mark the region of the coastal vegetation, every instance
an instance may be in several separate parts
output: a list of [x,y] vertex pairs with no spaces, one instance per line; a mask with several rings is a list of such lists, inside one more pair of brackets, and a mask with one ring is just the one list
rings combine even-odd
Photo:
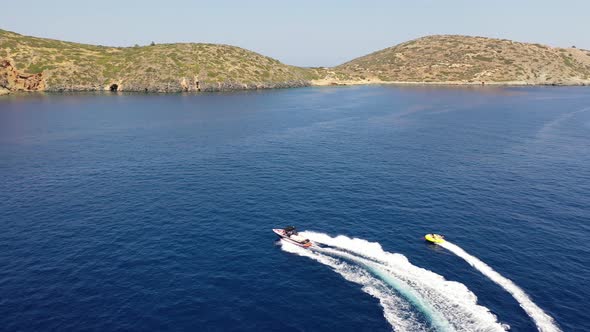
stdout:
[[353,60],[332,68],[305,68],[287,65],[275,59],[241,48],[227,45],[195,43],[156,44],[152,42],[149,46],[113,47],[92,45],[26,36],[0,29],[0,94],[16,91],[129,91],[158,92],[207,91],[291,87],[310,85],[365,84],[378,83],[443,84],[511,84],[582,85],[590,84],[590,51],[577,48],[555,48],[538,44],[522,43],[508,40],[452,35],[428,36],[396,45]]
[[509,40],[453,35],[439,35],[425,37],[400,44],[353,60],[335,68],[335,70],[346,74],[354,79],[371,78],[388,82],[441,83],[455,84],[490,83],[494,84],[577,85],[590,83],[590,52],[575,48],[555,48],[538,44],[522,43]]
[[272,87],[301,86],[315,78],[314,71],[284,64],[274,59],[235,46],[197,43],[153,44],[149,46],[119,47],[97,46],[24,36],[11,32],[0,30],[0,60],[5,59],[20,72],[28,74],[43,74],[44,90],[59,91],[109,90],[132,91],[169,92],[259,88]]

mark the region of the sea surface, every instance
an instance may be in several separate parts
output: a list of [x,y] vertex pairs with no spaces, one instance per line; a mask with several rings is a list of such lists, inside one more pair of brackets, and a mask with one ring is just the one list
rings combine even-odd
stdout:
[[[319,87],[281,90],[190,95],[96,94],[17,95],[0,98],[0,331],[392,331],[494,331],[509,328],[513,331],[590,331],[590,89],[582,87],[457,88],[366,86],[362,87]],[[317,244],[313,251],[280,243],[270,229],[294,224]],[[423,235],[433,232],[444,234],[449,242],[446,247],[424,243]]]

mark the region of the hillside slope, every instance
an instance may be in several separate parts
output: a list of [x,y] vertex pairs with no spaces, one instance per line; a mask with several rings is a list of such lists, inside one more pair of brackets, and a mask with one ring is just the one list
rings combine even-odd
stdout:
[[[167,44],[138,47],[109,47],[88,45],[20,35],[9,31],[0,30],[0,60],[3,64],[0,68],[0,85],[15,90],[77,91],[92,90],[108,90],[116,87],[118,91],[196,91],[284,87],[308,85],[310,79],[315,77],[312,70],[285,65],[274,59],[237,47],[225,45],[188,43],[180,44]],[[27,89],[26,77],[39,74],[40,83]],[[22,77],[17,83],[14,77]]]
[[590,51],[573,48],[554,48],[537,44],[531,44],[491,38],[450,35],[438,35],[425,37],[410,41],[366,55],[336,67],[334,71],[346,75],[352,80],[365,80],[369,79],[382,81],[468,84],[476,82],[522,84],[590,84]]
[[333,68],[302,68],[283,64],[276,60],[238,47],[214,44],[183,43],[128,47],[105,47],[25,36],[0,29],[0,95],[13,91],[97,91],[104,90],[161,92],[206,91],[290,87],[311,85],[390,83],[462,84],[523,84],[590,85],[590,51],[573,48],[554,48],[538,44],[523,43],[500,39],[451,35],[428,36],[407,42],[369,54]]

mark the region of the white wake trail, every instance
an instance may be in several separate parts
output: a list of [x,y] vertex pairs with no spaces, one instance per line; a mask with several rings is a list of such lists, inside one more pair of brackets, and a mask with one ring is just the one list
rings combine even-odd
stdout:
[[328,254],[333,256],[337,256],[353,262],[365,268],[385,282],[397,291],[406,299],[414,305],[414,307],[424,314],[436,331],[445,332],[452,332],[456,331],[450,322],[425,299],[408,284],[392,275],[380,264],[374,261],[367,259],[339,250],[331,248],[315,248],[312,250]]
[[421,323],[412,311],[410,304],[393,292],[381,281],[372,276],[367,272],[360,268],[342,261],[338,259],[305,249],[281,240],[281,248],[285,251],[310,258],[320,263],[330,267],[348,281],[361,285],[363,291],[378,299],[383,309],[383,315],[392,327],[394,331],[405,331],[410,332],[429,331],[428,327]]
[[552,332],[561,331],[554,321],[552,317],[548,315],[539,307],[535,304],[525,292],[509,279],[503,276],[486,264],[477,258],[471,255],[455,244],[446,241],[446,242],[439,244],[440,245],[463,259],[473,267],[494,282],[499,285],[512,295],[531,319],[534,321],[539,331],[544,332]]
[[[371,242],[365,240],[343,236],[332,237],[326,234],[313,232],[301,232],[301,234],[314,242],[327,245],[331,247],[338,248],[340,252],[347,252],[364,257],[376,263],[389,276],[406,284],[437,312],[441,313],[448,322],[458,331],[505,331],[509,326],[499,323],[496,316],[485,307],[477,304],[477,297],[466,286],[461,283],[447,280],[443,277],[431,271],[416,266],[410,263],[405,256],[384,251],[379,243]],[[385,282],[390,283],[385,278]]]

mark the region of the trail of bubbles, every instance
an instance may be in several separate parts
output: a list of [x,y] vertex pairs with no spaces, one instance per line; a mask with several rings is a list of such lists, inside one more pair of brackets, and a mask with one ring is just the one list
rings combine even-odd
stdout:
[[310,258],[320,263],[330,267],[348,281],[361,285],[363,291],[378,299],[383,309],[383,315],[395,331],[406,331],[410,332],[419,331],[430,331],[429,327],[420,322],[412,310],[411,305],[392,291],[381,281],[373,277],[366,271],[356,266],[349,264],[338,259],[305,249],[281,240],[281,246],[282,250],[302,256]]
[[300,233],[314,242],[340,249],[346,252],[361,256],[379,264],[380,268],[393,277],[402,281],[408,285],[438,312],[442,314],[457,331],[504,331],[510,327],[499,323],[496,316],[486,308],[477,304],[477,297],[464,285],[458,282],[450,281],[431,271],[415,266],[409,262],[405,256],[384,251],[379,243],[371,242],[365,240],[343,236],[332,237],[323,233],[309,232]]
[[479,259],[471,255],[455,244],[454,244],[447,241],[438,245],[442,246],[462,258],[472,266],[494,282],[499,285],[512,295],[528,315],[535,323],[539,331],[544,332],[552,332],[561,331],[554,321],[553,318],[548,315],[539,307],[535,304],[525,292],[510,280],[501,275]]
[[337,256],[353,262],[368,270],[392,287],[411,303],[413,304],[415,308],[424,314],[436,331],[447,332],[453,332],[455,330],[448,320],[417,292],[405,282],[388,273],[380,264],[343,251],[331,248],[314,248],[313,250],[333,256]]

